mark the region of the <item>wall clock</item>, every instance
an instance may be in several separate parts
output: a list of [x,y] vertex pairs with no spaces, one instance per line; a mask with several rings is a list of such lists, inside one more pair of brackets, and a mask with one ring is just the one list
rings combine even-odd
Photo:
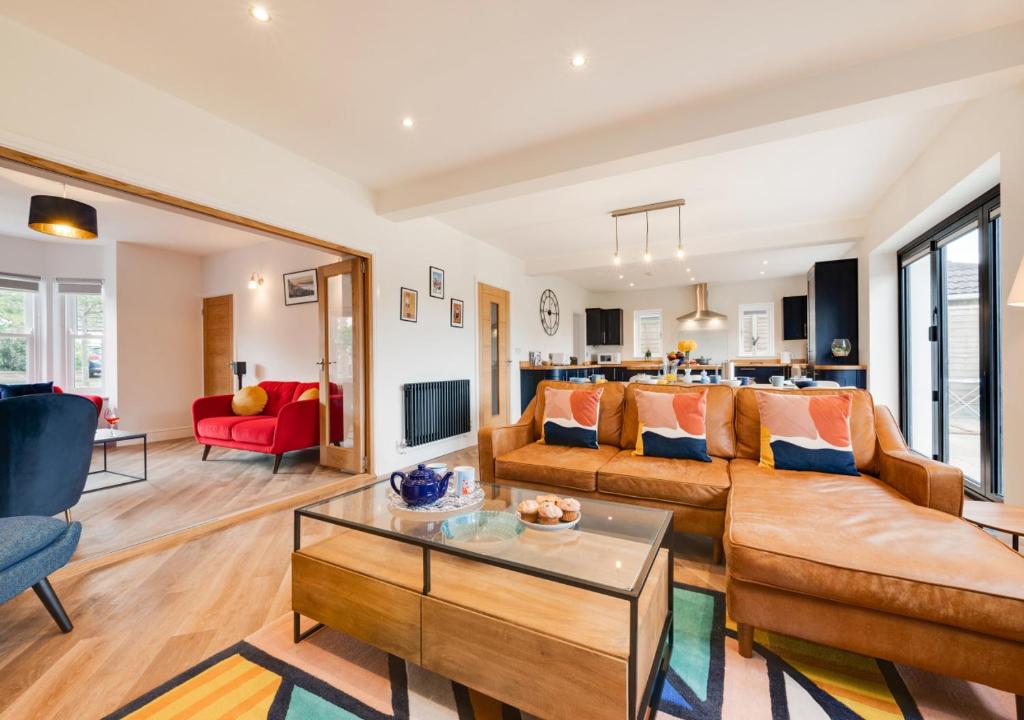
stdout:
[[540,320],[543,328],[547,335],[551,336],[555,335],[559,327],[559,306],[557,298],[554,292],[549,289],[545,289],[542,293],[539,306]]

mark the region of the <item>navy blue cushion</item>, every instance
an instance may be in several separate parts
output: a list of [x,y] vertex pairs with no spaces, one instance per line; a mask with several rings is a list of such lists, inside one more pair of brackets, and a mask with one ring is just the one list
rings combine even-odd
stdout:
[[0,399],[5,399],[30,395],[53,393],[53,382],[27,384],[0,384]]
[[0,566],[13,559],[12,563],[0,570],[0,603],[5,602],[31,587],[62,567],[69,561],[77,546],[81,535],[81,523],[75,522],[69,525],[53,518],[19,516],[0,519]]

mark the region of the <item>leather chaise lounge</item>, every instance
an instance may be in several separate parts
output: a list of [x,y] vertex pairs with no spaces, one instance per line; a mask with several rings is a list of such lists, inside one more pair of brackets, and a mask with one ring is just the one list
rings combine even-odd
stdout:
[[854,455],[860,476],[777,470],[760,466],[760,417],[754,388],[708,387],[707,440],[712,463],[633,456],[637,427],[635,391],[696,392],[702,388],[604,383],[598,431],[599,451],[538,444],[543,419],[545,387],[588,387],[544,380],[520,421],[512,425],[483,429],[478,436],[482,479],[663,508],[673,511],[676,530],[725,539],[728,613],[737,624],[740,653],[750,657],[757,641],[756,629],[772,631],[993,686],[1017,695],[1018,718],[1024,720],[1024,580],[1024,557],[962,518],[963,482],[961,470],[910,452],[888,408],[875,406],[869,392],[849,389],[765,392],[853,394],[850,422]]

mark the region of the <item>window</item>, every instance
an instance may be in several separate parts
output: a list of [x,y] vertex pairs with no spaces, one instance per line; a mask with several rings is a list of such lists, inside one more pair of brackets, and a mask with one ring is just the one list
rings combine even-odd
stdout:
[[105,322],[101,281],[58,279],[57,286],[63,309],[64,343],[63,353],[65,383],[70,391],[88,391],[94,394],[102,391],[104,387],[104,330]]
[[773,356],[775,331],[774,322],[774,303],[755,303],[753,304],[743,304],[739,306],[739,356]]
[[659,357],[663,354],[662,339],[662,319],[661,308],[651,310],[639,310],[634,312],[634,357],[645,357],[649,351],[651,357]]
[[1001,493],[1000,385],[999,378],[999,194],[998,186],[899,251],[900,313],[901,425],[913,451],[962,468],[968,493],[993,498]]
[[0,384],[23,383],[35,381],[39,373],[37,348],[38,342],[37,327],[39,278],[15,275],[0,275]]

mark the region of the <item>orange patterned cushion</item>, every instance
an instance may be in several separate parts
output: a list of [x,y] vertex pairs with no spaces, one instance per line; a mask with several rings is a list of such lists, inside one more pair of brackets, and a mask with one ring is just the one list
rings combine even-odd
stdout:
[[853,452],[850,419],[852,396],[848,394],[831,395],[802,395],[779,393],[757,392],[761,426],[760,466],[785,470],[812,471],[858,476]]
[[545,391],[545,407],[542,438],[541,442],[553,445],[577,447],[598,448],[597,431],[601,396],[604,389],[566,389],[547,387]]
[[707,389],[698,392],[668,393],[636,391],[638,419],[638,430],[635,454],[657,457],[698,460],[711,463],[707,450],[706,423]]

